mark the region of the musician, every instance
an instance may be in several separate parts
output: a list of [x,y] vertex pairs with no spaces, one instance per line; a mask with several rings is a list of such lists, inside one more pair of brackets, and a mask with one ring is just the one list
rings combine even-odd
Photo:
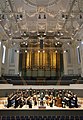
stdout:
[[7,108],[11,107],[11,101],[9,96],[7,99],[8,102],[7,107]]
[[32,89],[33,88],[30,88],[29,93],[30,96],[32,97],[33,92]]
[[77,100],[78,102],[77,98],[77,95],[74,95],[75,107],[78,108]]
[[33,96],[34,106],[37,105],[37,97],[35,93],[34,94]]

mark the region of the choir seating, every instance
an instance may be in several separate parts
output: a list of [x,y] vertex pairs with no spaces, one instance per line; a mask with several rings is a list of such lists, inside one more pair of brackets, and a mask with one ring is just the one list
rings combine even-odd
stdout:
[[60,84],[62,85],[66,85],[73,84],[77,83],[78,79],[79,81],[80,75],[65,75],[61,77],[61,81]]
[[75,84],[76,83],[83,84],[83,78],[81,77],[79,76],[81,75],[65,75],[61,77],[61,78],[56,76],[46,77],[37,77],[23,76],[16,75],[16,76],[9,75],[5,75],[1,77],[0,78],[0,84],[6,84],[21,85],[58,85],[56,84],[64,85]]

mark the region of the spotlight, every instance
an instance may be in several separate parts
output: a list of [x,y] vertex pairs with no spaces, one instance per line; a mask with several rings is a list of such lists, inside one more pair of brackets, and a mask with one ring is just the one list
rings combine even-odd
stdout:
[[19,15],[17,15],[17,19],[19,19]]
[[57,34],[59,37],[60,33],[60,32],[58,32]]
[[67,16],[66,14],[65,19],[68,19],[68,15]]
[[80,19],[82,19],[82,15],[80,13]]
[[26,32],[24,32],[24,36],[26,36]]
[[44,13],[44,19],[46,19],[46,15]]
[[65,18],[64,14],[62,14],[62,18]]
[[41,15],[39,13],[38,19],[41,19]]
[[23,17],[21,13],[20,15],[20,19],[21,21]]

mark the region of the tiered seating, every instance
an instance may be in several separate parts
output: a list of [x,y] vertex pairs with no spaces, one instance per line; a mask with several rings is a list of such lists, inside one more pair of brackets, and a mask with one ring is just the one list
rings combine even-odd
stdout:
[[63,84],[66,85],[74,83],[79,79],[80,75],[65,75],[61,77],[61,83],[59,84]]
[[0,116],[0,120],[83,120],[83,116],[73,116],[75,115],[71,116],[66,116],[62,115],[64,116],[60,116],[54,115],[56,116]]
[[21,85],[26,85],[24,84],[31,85],[42,85],[40,84],[47,85],[54,85],[58,84],[59,81],[59,84],[64,85],[68,85],[74,83],[83,83],[83,78],[82,78],[78,75],[70,75],[68,76],[64,75],[66,76],[62,76],[60,80],[57,76],[51,77],[45,77],[47,78],[44,77],[40,78],[42,77],[39,78],[35,77],[21,76],[23,77],[17,76],[6,76],[0,77],[0,84],[5,84],[8,83],[6,84],[10,83],[8,84]]
[[23,76],[24,81],[25,79],[26,84],[31,85],[35,85],[37,81],[36,82],[37,78],[35,77],[33,77]]
[[20,85],[20,84],[23,85],[23,82],[20,76],[4,76],[4,78],[9,84]]
[[83,84],[83,77],[80,77],[80,79],[78,81],[79,84]]
[[1,76],[0,79],[0,84],[6,84],[7,83],[6,80],[4,80]]

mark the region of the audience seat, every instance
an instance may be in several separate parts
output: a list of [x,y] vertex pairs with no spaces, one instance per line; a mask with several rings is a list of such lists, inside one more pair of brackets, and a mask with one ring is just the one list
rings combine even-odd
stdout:
[[83,116],[77,116],[71,115],[73,116],[63,116],[65,115],[60,116],[54,115],[56,116],[0,116],[0,120],[83,120]]
[[70,120],[74,120],[74,116],[70,116]]

